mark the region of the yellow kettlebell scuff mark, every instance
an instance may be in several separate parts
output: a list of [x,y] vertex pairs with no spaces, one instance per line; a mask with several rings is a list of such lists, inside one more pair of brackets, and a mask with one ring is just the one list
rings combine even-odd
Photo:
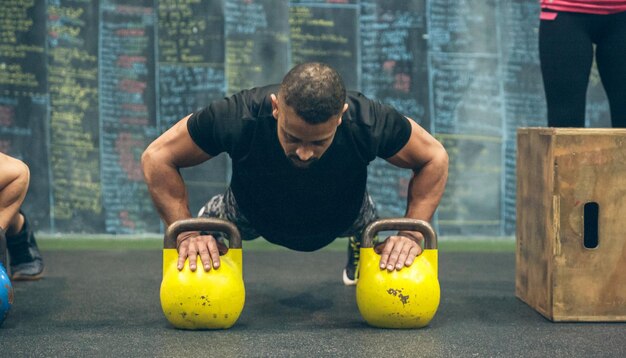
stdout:
[[408,303],[409,296],[407,295],[402,295],[402,289],[397,289],[389,288],[387,291],[388,294],[398,297],[399,299],[402,303],[404,305]]

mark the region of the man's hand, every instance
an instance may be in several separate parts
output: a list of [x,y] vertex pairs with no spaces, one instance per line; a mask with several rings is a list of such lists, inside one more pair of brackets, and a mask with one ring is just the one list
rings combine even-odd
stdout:
[[202,235],[198,232],[186,232],[180,234],[177,239],[177,245],[179,257],[178,260],[177,267],[179,271],[183,269],[185,260],[189,258],[189,267],[191,271],[195,271],[196,269],[197,256],[199,255],[205,271],[209,271],[211,268],[211,261],[213,264],[213,268],[217,269],[220,265],[220,254],[225,254],[229,249],[223,244],[219,242],[211,235]]
[[420,244],[424,239],[421,233],[412,231],[411,232],[403,231],[396,235],[388,237],[384,242],[376,246],[375,251],[381,255],[380,266],[381,269],[386,269],[389,271],[400,270],[405,266],[410,266],[416,257],[422,253],[422,249]]

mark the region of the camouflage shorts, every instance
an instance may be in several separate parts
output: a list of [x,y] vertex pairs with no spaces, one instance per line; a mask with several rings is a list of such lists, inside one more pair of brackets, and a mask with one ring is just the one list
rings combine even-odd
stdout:
[[[239,230],[243,240],[252,240],[260,236],[252,226],[246,217],[240,212],[234,196],[230,188],[223,194],[216,195],[212,198],[202,207],[198,213],[198,217],[212,217],[227,220],[235,224]],[[367,225],[378,218],[374,202],[366,191],[360,211],[354,223],[341,235],[342,237],[351,236],[359,237]]]

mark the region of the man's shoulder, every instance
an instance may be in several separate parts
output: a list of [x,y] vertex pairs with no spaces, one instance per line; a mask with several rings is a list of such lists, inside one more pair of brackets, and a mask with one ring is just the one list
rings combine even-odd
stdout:
[[350,90],[346,91],[346,100],[349,104],[353,102],[361,104],[365,104],[367,105],[371,103],[372,99],[368,98],[367,96],[360,92],[355,90]]
[[359,92],[349,91],[347,101],[349,108],[343,118],[342,124],[345,123],[344,127],[351,135],[353,141],[359,145],[363,152],[366,153],[365,157],[372,159],[376,156],[386,158],[396,153],[400,146],[404,145],[408,139],[411,131],[411,125],[407,118],[392,107],[382,103],[375,99],[371,99]]
[[277,94],[280,87],[280,84],[270,84],[262,86],[254,87],[242,90],[237,93],[251,100],[256,100],[258,101],[263,100],[267,97],[272,93]]
[[265,86],[252,88],[241,91],[232,96],[241,100],[240,103],[245,109],[245,114],[248,119],[255,119],[270,116],[272,115],[272,108],[270,94],[278,94],[279,84],[271,84]]
[[362,93],[357,91],[348,91],[346,101],[348,104],[348,110],[344,116],[344,119],[354,125],[359,126],[371,127],[375,125],[377,121],[379,121],[385,118],[389,112],[393,112],[394,109],[376,100],[368,97]]

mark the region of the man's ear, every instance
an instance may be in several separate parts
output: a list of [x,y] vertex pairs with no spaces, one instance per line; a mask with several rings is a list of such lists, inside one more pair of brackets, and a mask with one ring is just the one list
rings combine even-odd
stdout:
[[279,112],[278,107],[278,100],[275,94],[271,94],[270,97],[272,105],[272,114],[273,116],[277,121]]
[[347,111],[349,107],[350,106],[346,103],[345,102],[337,124],[339,126],[342,122],[342,118],[346,111]]

